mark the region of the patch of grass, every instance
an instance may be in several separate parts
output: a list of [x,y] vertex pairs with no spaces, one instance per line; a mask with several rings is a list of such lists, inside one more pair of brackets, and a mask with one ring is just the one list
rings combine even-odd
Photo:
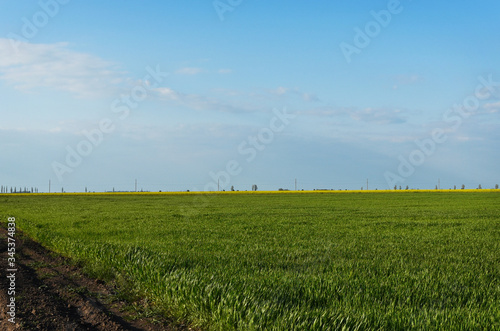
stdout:
[[146,299],[149,306],[178,321],[188,321],[191,325],[216,330],[255,330],[265,329],[286,330],[387,329],[499,329],[500,323],[500,192],[480,190],[473,192],[422,192],[242,194],[199,195],[133,194],[7,196],[8,204],[0,206],[0,213],[16,216],[18,226],[46,246],[81,263],[91,275],[116,283],[119,297],[133,302]]
[[36,270],[49,267],[51,266],[47,263],[42,261],[34,261],[30,263],[29,262],[28,266]]
[[57,276],[59,275],[55,272],[51,271],[48,271],[44,272],[39,272],[38,274],[38,278],[41,280],[49,279]]
[[91,294],[89,290],[86,287],[82,286],[75,287],[71,286],[67,286],[67,288],[68,292],[75,293],[79,295],[85,296]]

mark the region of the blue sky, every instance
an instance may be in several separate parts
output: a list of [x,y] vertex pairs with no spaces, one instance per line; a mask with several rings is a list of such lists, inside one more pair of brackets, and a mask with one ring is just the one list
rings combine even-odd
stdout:
[[500,64],[500,4],[496,1],[438,3],[424,0],[273,2],[251,0],[191,1],[93,1],[44,0],[40,1],[0,1],[0,132],[1,160],[0,185],[47,189],[50,179],[53,191],[112,190],[133,190],[135,179],[143,190],[201,190],[213,188],[218,178],[220,189],[250,190],[253,183],[261,189],[294,188],[295,178],[300,189],[328,188],[357,189],[364,187],[383,189],[394,187],[434,188],[439,178],[442,189],[465,184],[467,188],[491,187],[500,182],[499,164]]

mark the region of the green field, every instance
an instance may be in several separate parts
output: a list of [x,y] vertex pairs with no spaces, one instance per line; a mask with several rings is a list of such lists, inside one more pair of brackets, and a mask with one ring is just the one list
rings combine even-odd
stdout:
[[74,259],[94,275],[119,282],[149,302],[166,316],[211,330],[367,330],[390,329],[401,330],[444,329],[449,330],[500,329],[500,192],[417,192],[266,194],[229,194],[208,196],[155,194],[133,195],[0,195],[0,215],[3,223],[10,216],[16,217],[18,228],[51,249]]

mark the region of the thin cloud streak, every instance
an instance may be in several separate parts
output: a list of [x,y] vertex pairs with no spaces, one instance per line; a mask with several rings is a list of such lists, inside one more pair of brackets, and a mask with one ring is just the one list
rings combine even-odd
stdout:
[[196,75],[204,72],[204,70],[200,68],[192,67],[183,67],[185,68],[178,69],[176,72],[176,74],[183,75]]

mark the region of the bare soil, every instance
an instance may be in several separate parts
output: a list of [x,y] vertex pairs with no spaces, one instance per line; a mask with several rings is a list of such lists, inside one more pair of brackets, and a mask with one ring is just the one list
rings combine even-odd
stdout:
[[7,305],[10,299],[8,292],[10,281],[7,277],[7,232],[5,228],[0,227],[0,330],[104,330],[108,331],[121,330],[192,330],[184,325],[177,325],[159,316],[139,317],[133,307],[140,306],[140,302],[131,303],[118,300],[114,286],[86,276],[82,270],[64,258],[56,255],[44,248],[39,244],[17,232],[15,236],[16,242],[15,303],[15,324],[9,321],[8,309]]

